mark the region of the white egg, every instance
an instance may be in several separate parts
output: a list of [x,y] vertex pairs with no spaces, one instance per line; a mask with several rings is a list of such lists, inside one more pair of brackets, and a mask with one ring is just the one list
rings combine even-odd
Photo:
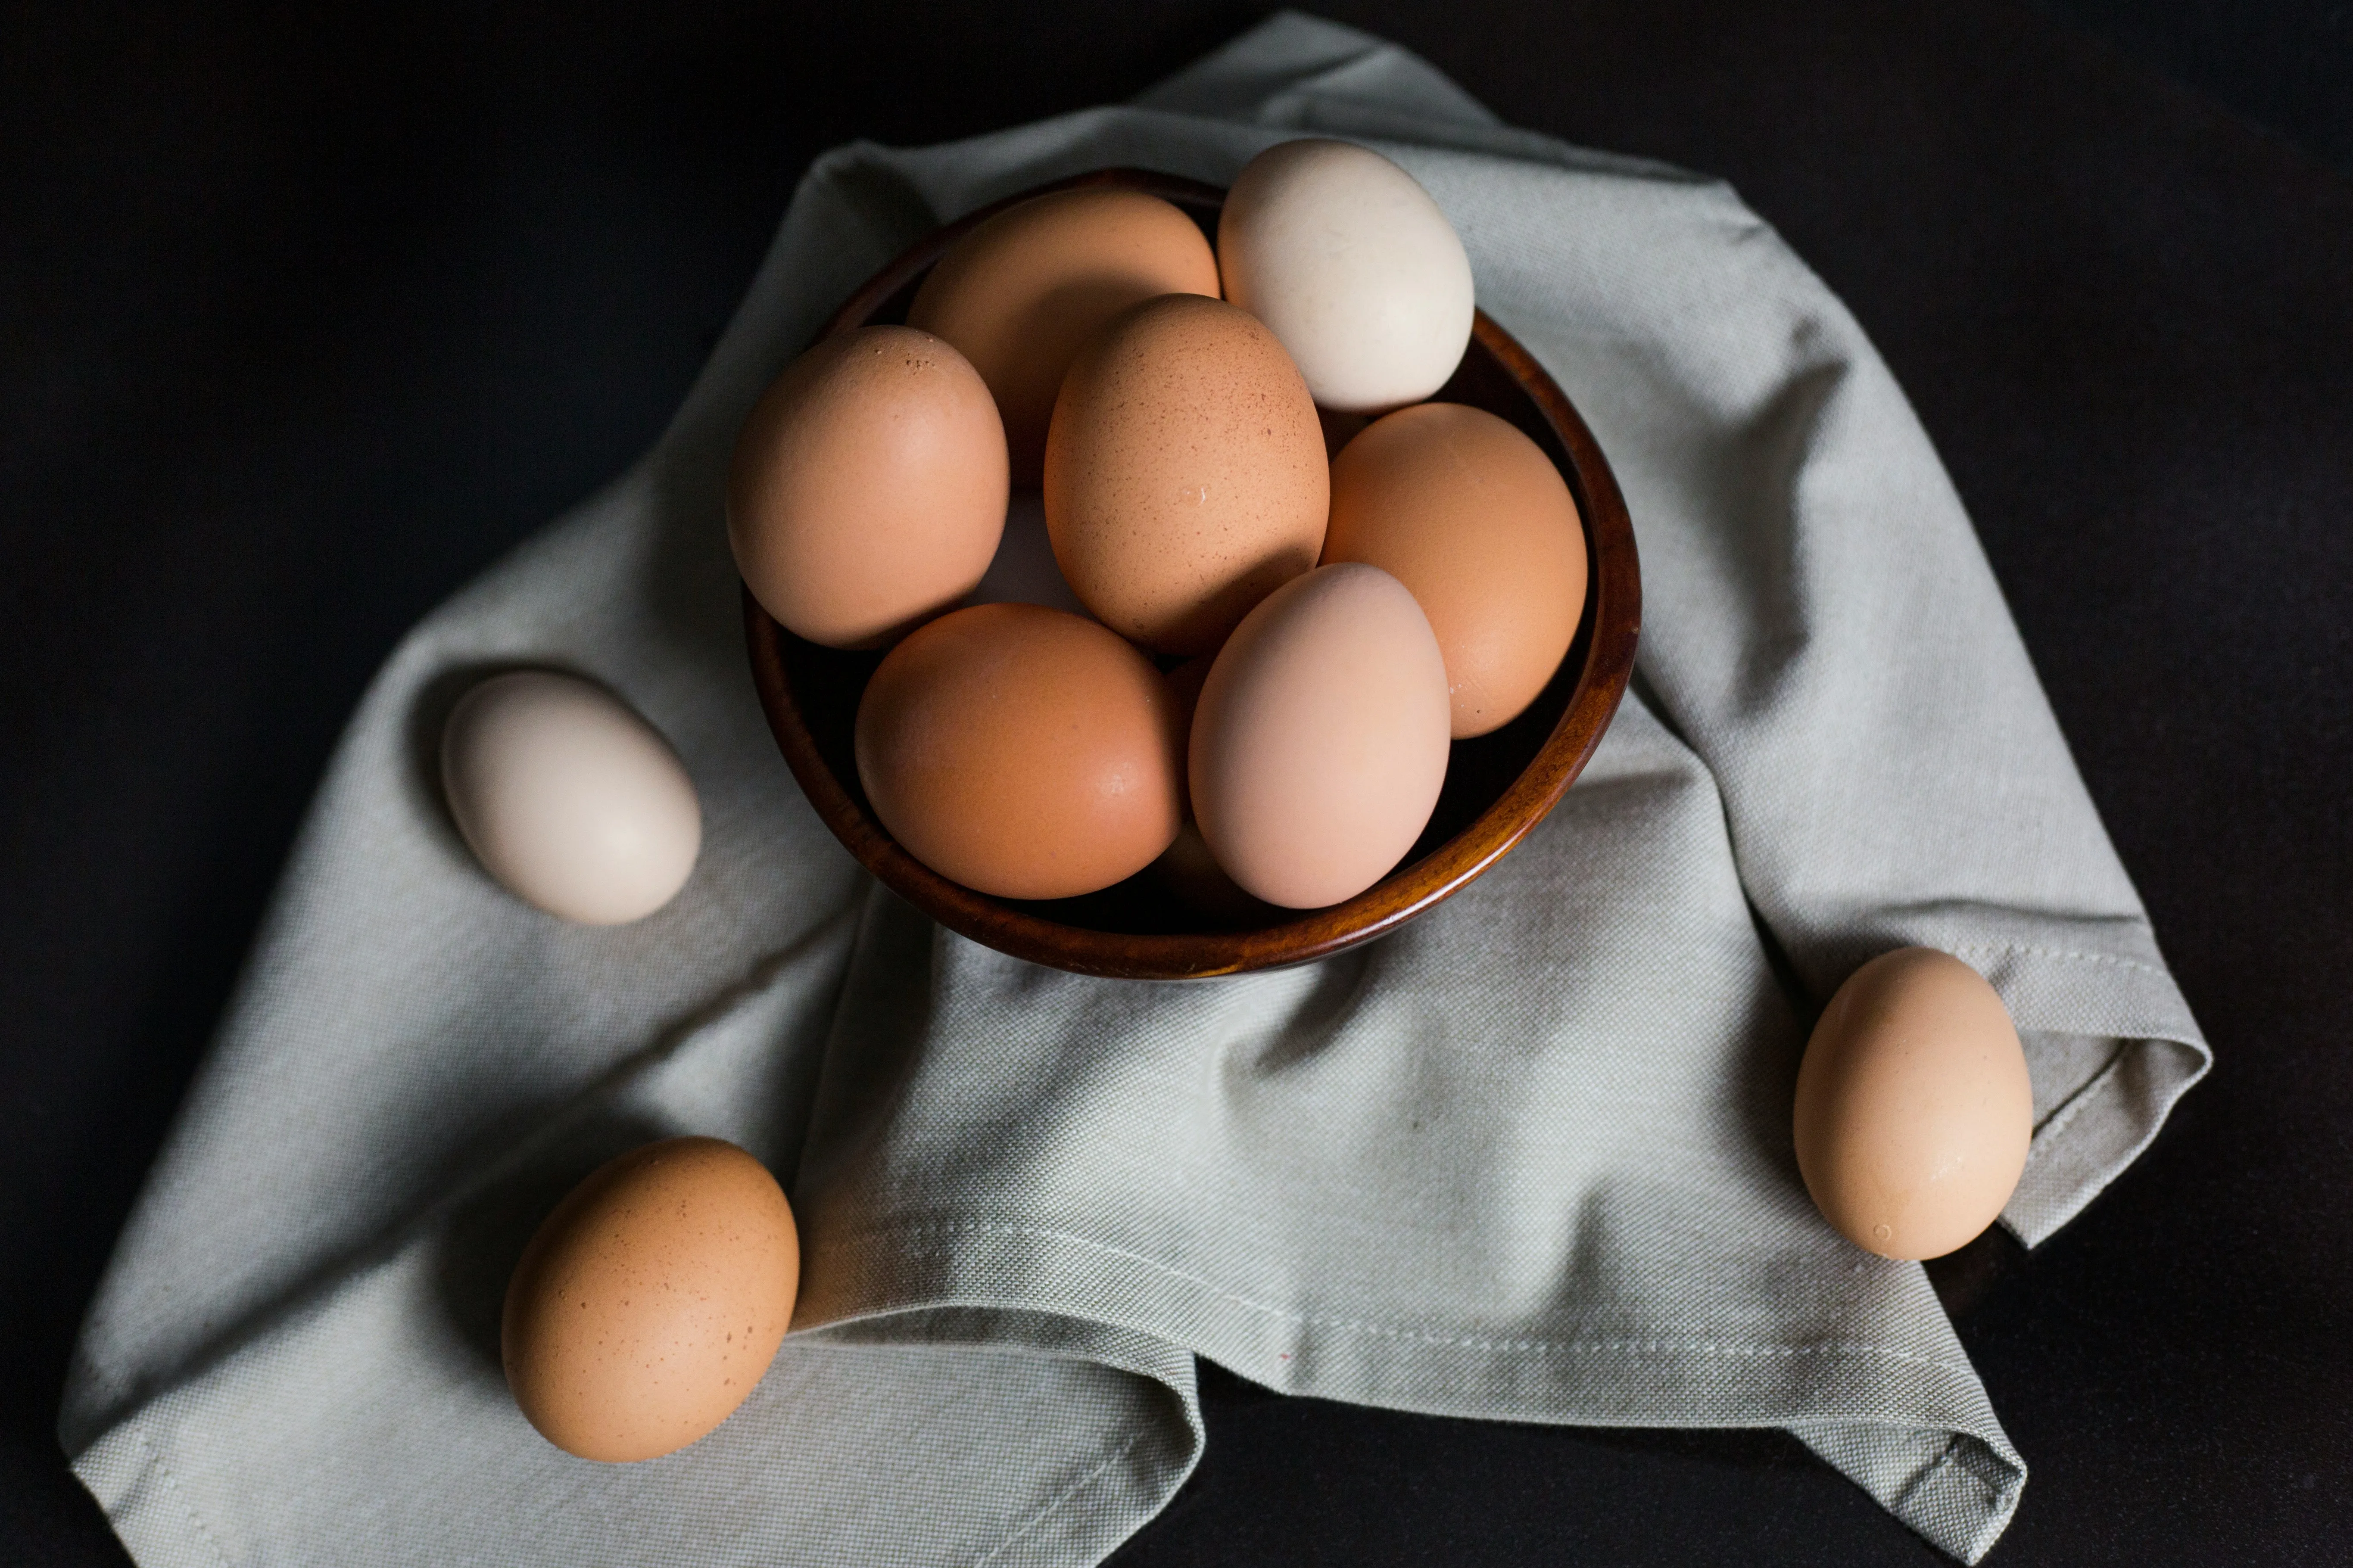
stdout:
[[610,925],[637,921],[667,904],[688,879],[700,851],[702,818],[693,782],[661,733],[603,688],[579,678],[544,671],[521,671],[494,676],[469,690],[452,710],[442,735],[441,763],[445,795],[459,831],[484,868],[514,895],[556,916],[586,924]]
[[1296,362],[1319,407],[1342,413],[1380,413],[1427,398],[1451,375],[1469,342],[1474,310],[1472,277],[1464,247],[1441,210],[1409,174],[1374,152],[1347,142],[1311,139],[1280,143],[1250,161],[1231,187],[1219,221],[1218,249],[1226,298],[1263,321]]

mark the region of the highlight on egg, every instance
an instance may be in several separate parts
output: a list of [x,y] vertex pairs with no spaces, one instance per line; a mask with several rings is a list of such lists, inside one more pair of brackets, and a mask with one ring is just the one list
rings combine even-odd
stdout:
[[788,1329],[799,1283],[799,1242],[790,1205],[772,1174],[746,1151],[718,1139],[683,1136],[644,1145],[608,1163],[580,1183],[543,1222],[516,1266],[504,1299],[501,1353],[511,1392],[524,1416],[550,1443],[579,1458],[611,1463],[645,1460],[673,1452],[714,1431],[744,1403],[765,1374]]
[[1985,979],[1959,959],[1932,949],[1910,946],[1883,954],[1858,968],[1835,993],[1812,1033],[1800,1065],[1794,1100],[1793,1132],[1798,1164],[1807,1189],[1825,1218],[1856,1246],[1891,1259],[1924,1259],[1949,1253],[1979,1236],[2000,1215],[2021,1180],[2033,1132],[2032,1089],[2021,1044],[2000,997]]
[[1187,655],[1213,650],[1261,597],[1314,565],[1322,547],[1329,504],[1329,464],[1314,400],[1283,347],[1260,321],[1221,300],[1167,294],[1116,316],[1073,360],[1058,397],[1047,441],[1042,497],[1053,552],[1072,591],[1106,626],[1157,652]]
[[576,676],[546,670],[517,670],[489,677],[461,696],[442,727],[440,767],[446,802],[460,835],[481,866],[511,893],[554,915],[590,926],[638,921],[668,904],[686,882],[700,855],[702,812],[693,782],[663,735],[605,688]]
[[1217,297],[1220,287],[1216,258],[1201,228],[1176,205],[1144,192],[1102,185],[1055,192],[1025,200],[985,220],[949,247],[921,285],[908,310],[908,325],[940,336],[961,351],[989,387],[1004,421],[1016,487],[1039,484],[1049,423],[1064,374],[1082,345],[1115,315],[1163,293]]
[[952,344],[930,333],[902,326],[872,326],[828,337],[797,358],[765,392],[744,426],[733,453],[725,503],[730,542],[743,579],[763,608],[787,630],[816,643],[841,648],[884,647],[915,626],[954,606],[982,580],[997,549],[1010,493],[1004,425],[981,375]]
[[1496,415],[1456,403],[1426,403],[1390,413],[1355,436],[1333,461],[1331,512],[1323,561],[1358,561],[1388,570],[1409,589],[1428,617],[1446,659],[1455,738],[1489,734],[1524,711],[1548,684],[1573,640],[1583,613],[1588,574],[1586,542],[1577,510],[1559,470],[1535,441]]
[[1058,899],[1095,891],[1143,870],[1168,847],[1181,826],[1179,741],[1169,691],[1151,660],[1113,633],[1085,618],[1034,605],[1000,603],[967,607],[934,621],[900,643],[875,670],[860,702],[853,732],[857,773],[879,820],[908,852],[935,872],[982,892],[1012,899]]

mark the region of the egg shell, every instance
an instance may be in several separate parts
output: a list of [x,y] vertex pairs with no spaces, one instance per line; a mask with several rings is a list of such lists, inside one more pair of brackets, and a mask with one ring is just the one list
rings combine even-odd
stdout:
[[1810,1038],[1797,1082],[1793,1130],[1799,1167],[1816,1205],[1831,1225],[1858,1246],[1890,1258],[1920,1259],[1942,1256],[1971,1241],[1997,1218],[2021,1178],[2032,1132],[2032,1090],[2021,1045],[1999,994],[1976,971],[1949,954],[1917,946],[1884,953],[1859,968],[1836,992]]
[[1053,193],[1026,201],[992,216],[955,242],[926,278],[908,310],[908,325],[935,333],[962,351],[993,393],[1005,424],[1016,486],[1039,484],[1050,420],[1063,375],[1082,345],[1119,311],[1162,293],[1219,294],[1216,256],[1201,228],[1173,204],[1139,191],[1093,187]]
[[1054,553],[1073,592],[1105,626],[1151,648],[1176,655],[1211,651],[1267,592],[1313,567],[1322,544],[1329,502],[1329,466],[1316,410],[1296,369],[1263,323],[1219,300],[1170,294],[1124,312],[1082,351],[1064,379],[1049,437],[1042,498]]
[[1149,659],[1093,621],[1040,606],[1008,603],[967,607],[932,623],[900,643],[874,671],[861,700],[853,733],[858,774],[878,817],[906,850],[932,869],[986,894],[1016,899],[1067,898],[1111,885],[1146,867],[1167,847],[1179,828],[1179,743],[1166,687]]
[[1250,612],[1219,653],[1201,691],[1187,751],[1195,819],[1219,864],[1247,893],[1287,908],[1321,908],[1350,898],[1378,881],[1409,850],[1435,807],[1448,766],[1450,714],[1443,659],[1425,616],[1399,581],[1377,568],[1352,563],[1322,567],[1279,588]]
[[1475,310],[1472,270],[1461,238],[1438,205],[1407,171],[1368,149],[1344,142],[1309,139],[1279,143],[1254,157],[1237,176],[1219,216],[1218,248],[1225,297],[1266,322],[1294,359],[1319,405],[1333,412],[1379,413],[1430,396],[1450,378],[1467,348]]
[[523,1415],[551,1443],[580,1458],[609,1462],[643,1460],[677,1450],[712,1432],[739,1406],[764,1375],[789,1326],[798,1282],[799,1247],[789,1204],[771,1173],[746,1152],[722,1140],[688,1136],[645,1145],[614,1160],[588,1176],[548,1215],[523,1253],[508,1287],[501,1331],[508,1385]]
[[981,375],[946,341],[908,327],[878,326],[828,337],[797,358],[763,395],[739,435],[730,476],[726,508],[730,540],[742,577],[763,607],[789,631],[817,643],[843,648],[884,647],[914,626],[954,606],[980,582],[997,551],[1010,492],[1003,425]]
[[443,729],[440,759],[446,802],[461,836],[484,868],[512,893],[550,913],[586,925],[612,925],[638,921],[667,904],[685,883],[700,855],[702,818],[697,791],[684,767],[659,732],[602,687],[575,676],[527,669],[493,676],[470,689],[455,705]]
[[1333,464],[1331,516],[1323,561],[1358,561],[1380,567],[1404,582],[1427,615],[1447,663],[1454,737],[1487,734],[1524,711],[1550,680],[1577,630],[1587,586],[1587,550],[1577,509],[1559,470],[1529,437],[1492,413],[1457,404],[1430,403],[1389,413],[1351,439]]

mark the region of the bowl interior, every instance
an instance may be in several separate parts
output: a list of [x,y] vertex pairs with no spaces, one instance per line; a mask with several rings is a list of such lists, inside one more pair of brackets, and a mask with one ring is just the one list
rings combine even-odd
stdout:
[[[1525,712],[1492,734],[1453,742],[1442,794],[1419,839],[1383,881],[1346,903],[1314,912],[1282,910],[1242,898],[1204,905],[1180,898],[1158,868],[1092,894],[1046,902],[992,899],[939,877],[902,851],[875,819],[859,781],[851,742],[859,700],[882,654],[829,649],[786,633],[745,596],[748,641],[761,696],[787,762],[828,824],[869,869],[951,929],[1022,957],[1084,973],[1145,978],[1188,978],[1306,962],[1386,932],[1458,889],[1498,858],[1554,805],[1592,750],[1624,689],[1639,619],[1639,584],[1622,499],[1589,434],[1548,375],[1482,312],[1461,365],[1435,398],[1474,405],[1503,417],[1534,439],[1562,471],[1585,525],[1588,568],[1586,603],[1576,638],[1546,688]],[[945,228],[905,253],[847,301],[828,331],[903,321],[916,287],[948,243],[993,211],[1039,192],[1026,192]],[[1222,192],[1185,179],[1138,171],[1105,171],[1058,184],[1119,184],[1161,195],[1188,212],[1212,237]]]

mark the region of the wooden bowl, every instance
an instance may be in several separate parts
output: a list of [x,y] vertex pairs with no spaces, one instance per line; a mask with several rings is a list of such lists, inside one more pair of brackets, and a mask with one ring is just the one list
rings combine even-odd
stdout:
[[[1492,734],[1453,742],[1442,795],[1420,839],[1386,879],[1346,902],[1313,911],[1238,908],[1222,921],[1194,911],[1151,869],[1099,893],[1046,902],[986,896],[936,874],[903,850],[871,813],[853,764],[852,731],[860,697],[881,654],[830,650],[787,633],[745,592],[744,605],[751,665],[760,698],[786,763],[827,826],[871,874],[946,928],[1009,954],[1060,969],[1101,976],[1155,980],[1214,977],[1316,960],[1396,931],[1488,870],[1551,810],[1587,763],[1620,702],[1635,657],[1640,618],[1640,575],[1634,540],[1620,488],[1590,432],[1557,384],[1511,336],[1480,311],[1464,361],[1436,397],[1494,412],[1531,436],[1560,468],[1584,522],[1588,555],[1587,600],[1579,630],[1554,679],[1527,711]],[[1038,187],[972,213],[916,244],[860,287],[830,321],[824,335],[902,320],[922,278],[954,240],[998,210],[1047,191],[1103,184],[1145,191],[1176,203],[1213,236],[1223,191],[1198,182],[1148,171],[1112,168]]]

